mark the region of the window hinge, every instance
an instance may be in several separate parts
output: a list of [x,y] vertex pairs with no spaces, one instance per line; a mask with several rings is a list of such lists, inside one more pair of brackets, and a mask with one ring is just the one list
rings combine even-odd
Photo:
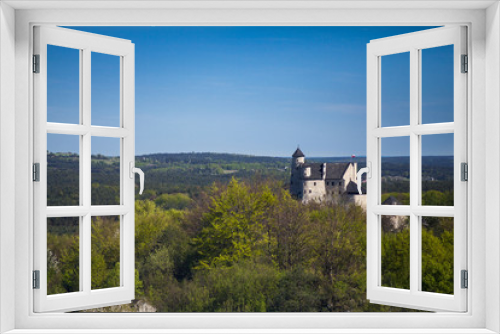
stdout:
[[34,54],[33,57],[33,73],[40,73],[40,55],[38,54]]
[[34,270],[33,273],[33,286],[32,284],[33,289],[40,289],[40,271],[38,270]]
[[468,287],[468,271],[466,270],[461,270],[461,288],[463,289],[467,289]]
[[33,175],[33,181],[38,182],[40,181],[40,164],[38,163],[34,163],[33,166],[33,171],[32,169]]
[[468,181],[468,164],[466,163],[461,163],[461,181]]
[[461,73],[468,73],[468,55],[462,54],[461,57]]

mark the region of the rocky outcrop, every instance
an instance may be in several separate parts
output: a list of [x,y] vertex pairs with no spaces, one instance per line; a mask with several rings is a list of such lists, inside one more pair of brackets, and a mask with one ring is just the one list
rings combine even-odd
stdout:
[[151,313],[156,312],[156,308],[144,300],[138,300],[135,304],[137,308],[137,312],[142,312]]
[[128,304],[96,308],[82,311],[81,312],[99,313],[103,312],[110,312],[114,313],[125,312],[133,312],[152,313],[157,311],[155,307],[150,304],[146,301],[141,299],[137,300],[137,299],[132,301],[132,303]]

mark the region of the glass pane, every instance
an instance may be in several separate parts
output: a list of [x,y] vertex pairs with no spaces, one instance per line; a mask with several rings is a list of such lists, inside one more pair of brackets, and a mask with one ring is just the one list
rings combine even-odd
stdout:
[[454,206],[454,134],[439,134],[437,135],[425,135],[421,137],[422,147],[422,205],[447,206]]
[[409,137],[391,137],[381,139],[382,164],[381,169],[382,182],[381,183],[381,204],[386,205],[409,205],[410,175],[410,144]]
[[92,231],[91,260],[92,270],[91,285],[92,289],[100,289],[120,286],[120,216],[104,216],[102,217],[92,217],[91,229]]
[[410,52],[384,56],[381,57],[381,122],[383,127],[409,125],[410,123]]
[[422,227],[422,291],[450,294],[454,293],[454,286],[453,282],[454,272],[454,219],[449,217],[421,217]]
[[47,293],[48,295],[79,291],[79,254],[80,250],[79,243],[79,217],[65,217],[61,218],[47,218]]
[[50,45],[47,45],[47,122],[79,124],[80,120],[80,98],[79,94],[80,90],[79,82],[80,64],[80,50]]
[[454,96],[453,49],[453,45],[439,47],[421,50],[422,82],[421,81],[422,89],[422,123],[454,122]]
[[381,216],[382,240],[382,259],[381,278],[382,286],[396,288],[409,289],[410,285],[410,241],[409,216]]
[[91,115],[91,125],[120,127],[120,57],[100,53],[92,52],[91,61],[91,88],[92,99],[91,106],[92,110]]
[[47,134],[47,206],[79,206],[79,136],[73,135],[51,134]]
[[120,205],[120,138],[92,137],[91,141],[92,161],[92,176],[91,205]]

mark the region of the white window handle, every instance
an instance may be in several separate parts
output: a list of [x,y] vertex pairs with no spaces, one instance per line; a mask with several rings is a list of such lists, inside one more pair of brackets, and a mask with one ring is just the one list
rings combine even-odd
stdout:
[[367,174],[367,178],[371,178],[371,162],[367,162],[367,167],[363,168],[360,169],[357,173],[357,186],[358,192],[361,196],[362,194],[362,188],[361,190],[362,184],[362,174],[365,173]]
[[134,167],[134,162],[130,162],[129,164],[130,178],[133,179],[134,179],[135,173],[139,174],[140,182],[140,189],[139,194],[142,195],[144,188],[144,172],[139,168]]

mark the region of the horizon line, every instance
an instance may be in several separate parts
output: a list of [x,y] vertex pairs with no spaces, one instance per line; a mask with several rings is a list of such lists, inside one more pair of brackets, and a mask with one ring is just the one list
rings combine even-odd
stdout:
[[[147,153],[136,155],[136,157],[142,157],[150,155],[171,155],[178,154],[176,155],[203,154],[226,155],[234,155],[250,157],[257,157],[280,158],[292,158],[292,156],[265,155],[256,155],[244,153],[220,152],[216,152],[204,151],[196,152],[163,152]],[[352,157],[347,155],[332,156],[326,155],[319,155],[317,156],[305,156],[305,158],[317,159],[320,158],[347,158],[351,159],[362,158],[366,158],[366,155],[361,155]],[[421,157],[452,157],[455,155],[446,154],[444,155],[424,155]],[[52,152],[47,150],[47,153],[58,154],[79,154],[76,152]],[[99,155],[109,157],[119,157],[116,155],[107,155],[100,153],[95,153],[90,156],[95,156]],[[392,155],[390,156],[381,156],[384,157],[409,157],[409,155]]]

